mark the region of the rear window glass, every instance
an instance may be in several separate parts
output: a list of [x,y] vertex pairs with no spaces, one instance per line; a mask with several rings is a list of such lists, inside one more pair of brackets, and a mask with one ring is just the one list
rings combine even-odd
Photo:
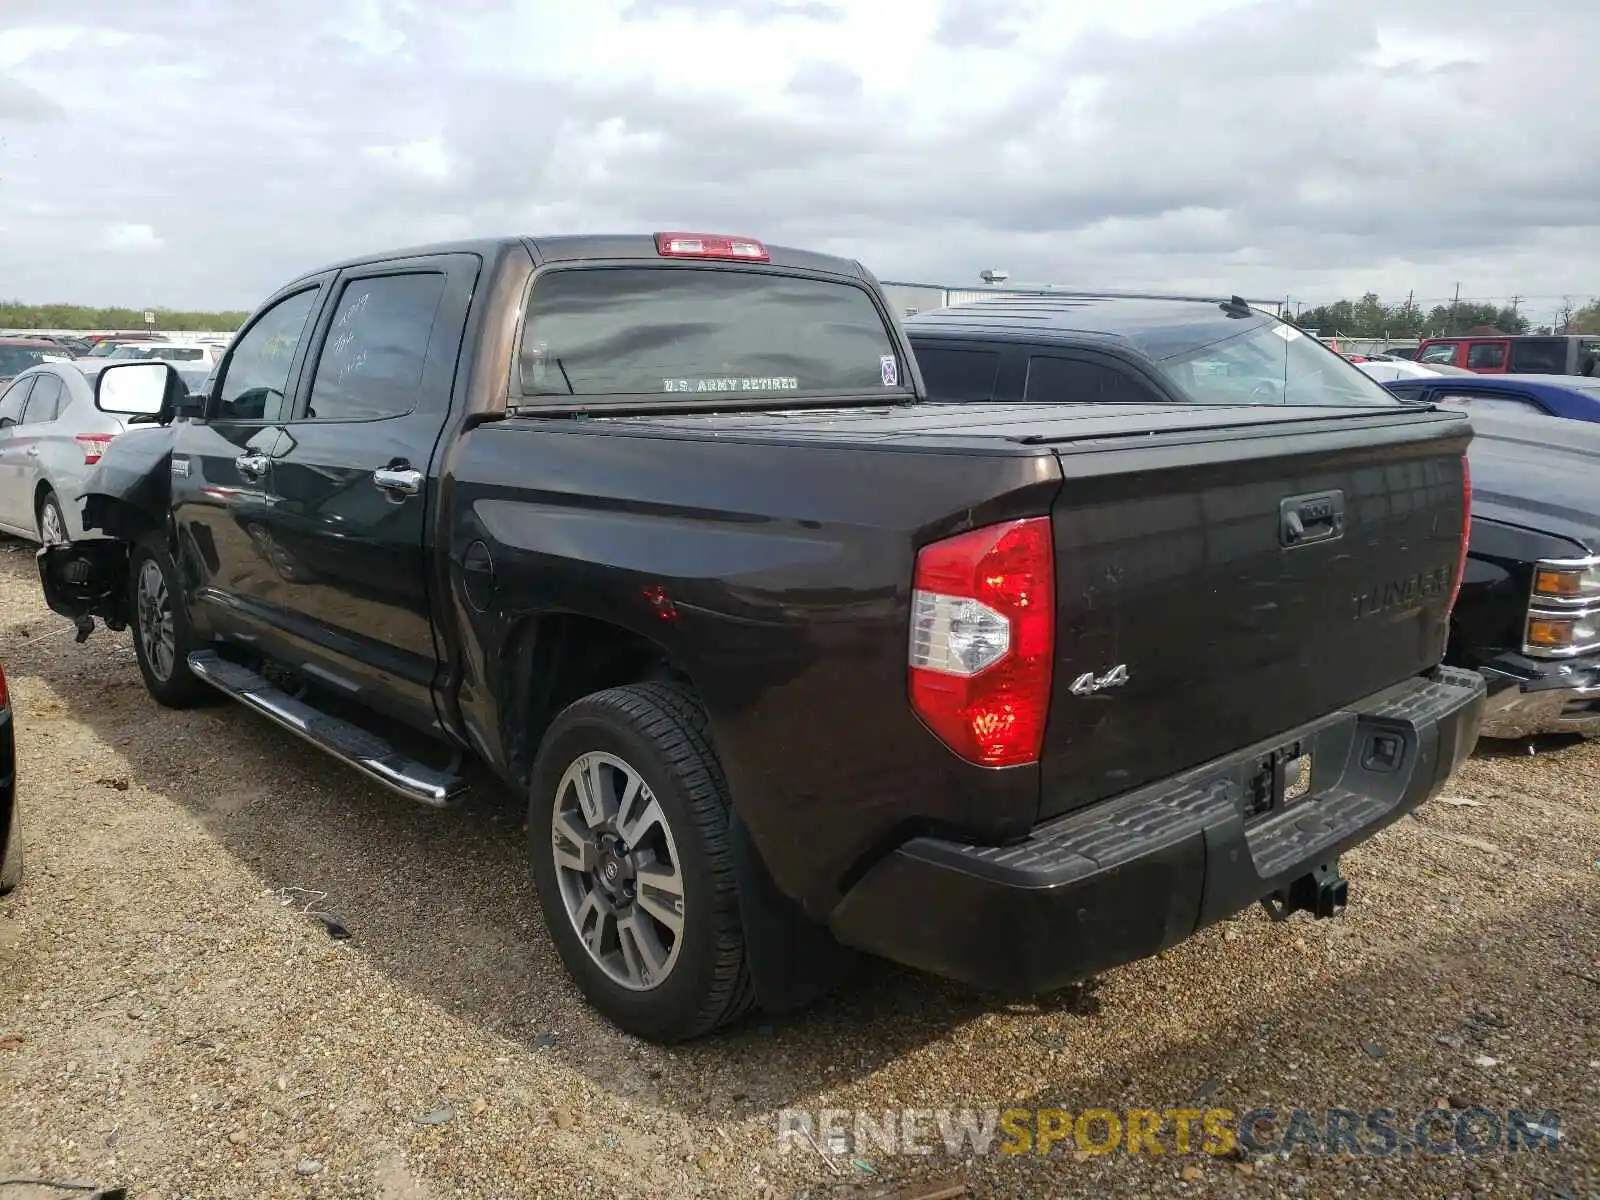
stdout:
[[1287,323],[1268,321],[1249,325],[1232,336],[1158,362],[1158,369],[1180,392],[1199,403],[1228,404],[1273,404],[1299,406],[1396,406],[1402,402],[1339,354]]
[[1001,357],[997,351],[914,346],[915,354],[929,398],[936,401],[960,402],[993,400]]
[[902,392],[909,389],[905,374],[883,321],[868,292],[852,285],[810,278],[742,271],[646,267],[556,270],[541,277],[534,286],[519,354],[519,380],[525,396],[662,396],[674,401],[825,393]]
[[0,346],[0,378],[13,376],[50,359],[52,353],[39,349],[18,347]]

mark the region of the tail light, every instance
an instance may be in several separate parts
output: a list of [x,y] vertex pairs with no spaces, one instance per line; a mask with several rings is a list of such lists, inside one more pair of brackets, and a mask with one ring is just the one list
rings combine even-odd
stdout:
[[91,434],[89,435],[76,435],[76,440],[84,453],[84,465],[94,465],[98,463],[114,435],[110,434]]
[[9,691],[3,668],[0,668],[0,711],[9,707]]
[[748,238],[689,233],[662,233],[655,235],[658,254],[664,257],[723,259],[764,262],[769,261],[768,252],[762,243]]
[[992,768],[1037,762],[1040,755],[1050,697],[1055,619],[1052,534],[1049,517],[1036,517],[981,528],[925,546],[916,558],[909,649],[909,691],[913,710],[952,751],[968,762]]
[[1452,613],[1462,585],[1467,560],[1471,529],[1471,509],[1472,489],[1469,457],[1463,455],[1461,459],[1462,475],[1462,501],[1463,507],[1460,550],[1447,612]]

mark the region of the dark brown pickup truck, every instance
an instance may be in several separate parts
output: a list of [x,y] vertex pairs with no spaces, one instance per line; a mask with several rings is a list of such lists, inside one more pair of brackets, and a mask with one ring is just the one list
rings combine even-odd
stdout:
[[662,1040],[700,1035],[758,1002],[775,1010],[803,1004],[861,949],[981,985],[1040,991],[1167,946],[1259,899],[1328,916],[1345,900],[1337,855],[1433,795],[1475,742],[1484,688],[1478,676],[1439,668],[1462,557],[1468,421],[1349,386],[1338,358],[1224,302],[1192,309],[1199,335],[1251,333],[1279,347],[1266,363],[1303,403],[1203,405],[1160,394],[1138,403],[930,403],[904,330],[859,264],[739,238],[661,236],[492,240],[369,257],[301,277],[267,300],[236,337],[207,395],[191,399],[165,363],[111,364],[97,378],[100,406],[154,419],[111,442],[85,502],[86,526],[112,536],[42,551],[44,587],[56,611],[130,629],[149,692],[175,707],[223,692],[411,799],[444,806],[459,796],[469,755],[527,798],[531,865],[554,944],[589,1000],[628,1030]]

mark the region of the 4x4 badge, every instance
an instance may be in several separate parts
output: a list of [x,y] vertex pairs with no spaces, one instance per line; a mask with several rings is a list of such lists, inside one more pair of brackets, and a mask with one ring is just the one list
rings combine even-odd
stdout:
[[1076,678],[1070,686],[1070,692],[1075,695],[1086,696],[1110,688],[1122,686],[1127,682],[1129,674],[1125,664],[1119,664],[1103,675],[1098,676],[1091,672],[1087,672]]

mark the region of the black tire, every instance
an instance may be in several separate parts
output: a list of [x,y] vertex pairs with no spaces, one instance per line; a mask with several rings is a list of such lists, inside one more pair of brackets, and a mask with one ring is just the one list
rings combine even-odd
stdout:
[[46,530],[49,523],[48,518],[53,517],[55,528],[61,530],[61,540],[67,540],[67,526],[64,513],[54,491],[47,488],[40,500],[36,514],[36,527],[41,545],[49,544]]
[[12,802],[3,846],[0,846],[0,895],[7,894],[17,887],[22,880],[24,851],[22,828],[19,810],[20,805],[14,795]]
[[[178,574],[163,541],[145,540],[136,545],[129,556],[130,627],[139,667],[149,694],[162,706],[177,709],[193,708],[211,700],[215,694],[211,688],[192,674],[187,665],[187,654],[199,648],[183,605],[179,601]],[[141,609],[141,578],[148,562],[160,573],[170,614],[173,643],[170,665],[152,662],[145,635],[145,611]]]
[[[673,1043],[700,1036],[737,1018],[753,1004],[753,991],[747,966],[728,831],[730,804],[726,782],[712,747],[706,715],[695,693],[680,684],[650,682],[610,689],[574,702],[553,721],[542,742],[532,772],[528,813],[530,855],[546,925],[565,966],[593,1006],[624,1030],[652,1042]],[[552,824],[558,788],[566,772],[582,755],[597,751],[617,757],[635,770],[657,799],[676,847],[682,890],[682,932],[677,941],[676,959],[663,980],[635,991],[614,980],[590,954],[565,904],[552,847]]]

